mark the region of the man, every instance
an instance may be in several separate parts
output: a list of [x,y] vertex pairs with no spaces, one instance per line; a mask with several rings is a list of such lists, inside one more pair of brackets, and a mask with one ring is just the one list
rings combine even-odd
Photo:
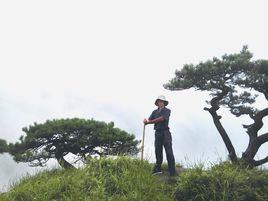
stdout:
[[175,161],[172,148],[172,139],[171,134],[169,130],[169,123],[170,109],[164,107],[168,105],[168,101],[166,100],[165,96],[161,95],[156,99],[155,104],[158,108],[152,112],[152,113],[148,119],[144,119],[144,121],[143,121],[145,125],[150,124],[154,124],[155,134],[155,148],[156,164],[153,170],[153,175],[162,173],[161,168],[161,167],[163,160],[163,146],[164,146],[168,163],[168,165],[170,176],[174,176],[175,174]]

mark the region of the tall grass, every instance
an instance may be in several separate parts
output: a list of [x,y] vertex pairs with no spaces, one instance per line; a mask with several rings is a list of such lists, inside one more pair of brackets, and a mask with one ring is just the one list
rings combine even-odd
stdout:
[[157,182],[154,177],[150,175],[152,167],[147,161],[143,161],[122,157],[116,159],[110,159],[106,158],[102,159],[92,159],[84,168],[76,170],[54,170],[40,173],[32,177],[26,177],[12,187],[10,191],[0,197],[0,201],[83,201],[105,201],[129,201],[133,200],[142,201],[148,201],[152,200],[157,201],[167,201],[172,200],[172,190],[171,186],[166,184]]
[[180,175],[179,180],[177,184],[177,189],[175,195],[175,200],[184,201],[268,201],[268,172],[264,170],[254,169],[245,168],[244,166],[236,165],[232,164],[228,162],[221,162],[223,163],[214,166],[209,170],[204,170],[203,166],[193,168],[185,172]]
[[[159,176],[151,176],[152,165],[146,161],[142,161],[125,157],[120,157],[116,159],[103,158],[90,160],[85,167],[75,170],[62,170],[56,169],[40,173],[34,176],[27,176],[12,186],[10,191],[4,194],[0,195],[0,201],[169,201],[173,200],[182,201],[268,201],[268,174],[267,170],[253,169],[249,169],[244,166],[230,164],[229,162],[222,162],[206,170],[202,164],[188,169],[179,174],[175,183],[166,180],[171,178],[165,173]],[[167,172],[167,165],[163,165],[163,170]]]

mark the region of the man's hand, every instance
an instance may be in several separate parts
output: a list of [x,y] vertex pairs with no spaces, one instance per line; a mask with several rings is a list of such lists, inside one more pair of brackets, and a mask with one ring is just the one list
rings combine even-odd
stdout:
[[150,120],[146,119],[144,119],[143,123],[146,125],[150,123]]
[[143,122],[145,125],[149,124],[153,124],[161,122],[165,120],[163,116],[161,116],[157,118],[152,120],[146,119],[145,118]]

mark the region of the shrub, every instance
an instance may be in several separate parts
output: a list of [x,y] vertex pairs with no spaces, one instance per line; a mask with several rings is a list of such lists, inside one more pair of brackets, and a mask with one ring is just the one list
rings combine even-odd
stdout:
[[177,184],[177,189],[174,195],[175,200],[186,201],[254,201],[268,201],[268,172],[264,170],[256,169],[251,169],[247,168],[237,165],[231,164],[228,162],[224,162],[214,166],[209,170],[205,170],[201,167],[197,167],[189,170],[185,172],[180,175],[179,180]]

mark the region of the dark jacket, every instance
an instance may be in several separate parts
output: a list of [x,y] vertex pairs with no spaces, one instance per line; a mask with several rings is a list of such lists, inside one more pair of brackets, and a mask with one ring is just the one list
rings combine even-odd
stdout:
[[150,114],[149,120],[152,120],[158,118],[162,116],[164,119],[164,121],[157,123],[154,124],[154,129],[157,130],[165,130],[169,129],[168,123],[169,125],[169,118],[171,111],[171,110],[165,107],[161,109],[162,110],[158,109],[154,110],[151,115]]

